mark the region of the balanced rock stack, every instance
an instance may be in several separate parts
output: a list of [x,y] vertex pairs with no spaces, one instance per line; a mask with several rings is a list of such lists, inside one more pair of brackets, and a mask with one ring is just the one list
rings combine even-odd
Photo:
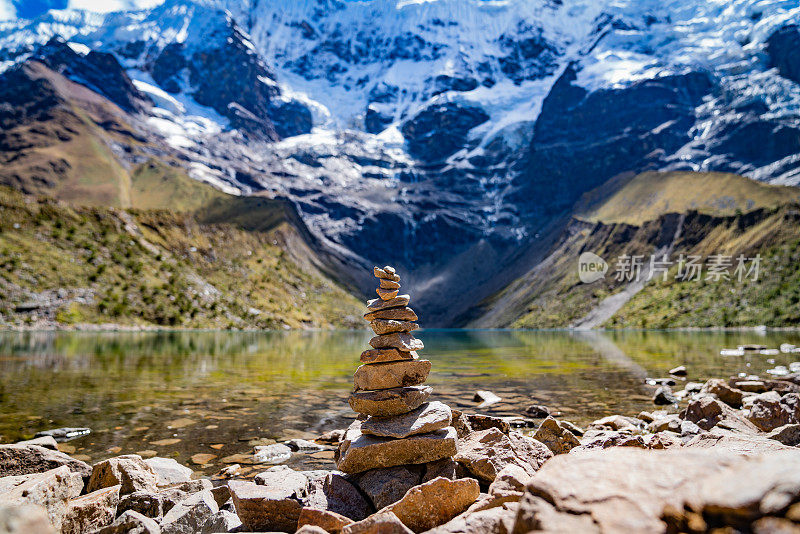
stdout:
[[358,473],[371,469],[431,462],[454,456],[457,451],[457,433],[451,425],[452,413],[448,406],[440,402],[428,400],[433,388],[424,385],[431,367],[430,361],[420,359],[417,353],[424,345],[410,333],[419,327],[416,313],[408,306],[410,299],[409,295],[398,295],[400,289],[399,278],[393,267],[375,268],[374,275],[379,279],[378,298],[367,302],[368,311],[364,316],[376,334],[370,341],[372,348],[361,353],[362,364],[356,371],[354,377],[354,390],[350,398],[350,406],[361,415],[348,429],[343,437],[336,454],[336,462],[339,470],[346,473]]

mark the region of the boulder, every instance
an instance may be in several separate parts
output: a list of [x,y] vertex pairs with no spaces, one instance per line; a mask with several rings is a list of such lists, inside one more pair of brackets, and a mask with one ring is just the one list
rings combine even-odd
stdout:
[[276,466],[255,476],[254,481],[256,484],[266,486],[275,490],[285,492],[300,499],[308,495],[309,479],[302,473],[294,470],[286,466]]
[[157,486],[163,486],[190,481],[193,473],[192,469],[182,465],[175,460],[171,458],[154,457],[143,460],[157,476]]
[[0,504],[0,533],[5,534],[56,534],[56,531],[49,519],[46,509],[40,506],[34,505],[10,505]]
[[306,507],[301,510],[298,522],[298,526],[310,525],[319,527],[329,534],[338,534],[346,526],[354,522],[352,520],[342,515],[329,511]]
[[424,345],[422,341],[416,338],[410,333],[396,333],[379,335],[370,339],[369,343],[374,349],[389,348],[394,348],[403,351],[417,351],[423,349]]
[[138,491],[155,491],[158,483],[158,477],[151,467],[138,455],[125,455],[116,457],[94,464],[90,478],[87,484],[87,491],[92,492],[105,488],[117,485],[121,486],[120,495],[125,495]]
[[0,477],[23,475],[35,473],[41,473],[62,466],[66,466],[72,471],[86,477],[92,472],[92,468],[87,464],[71,457],[61,452],[52,450],[38,445],[12,444],[10,445],[0,445]]
[[754,424],[745,418],[738,412],[726,404],[716,399],[709,397],[703,397],[698,399],[692,400],[682,414],[683,419],[694,423],[703,430],[708,430],[716,426],[725,429],[733,430],[746,433],[754,433],[759,430]]
[[314,525],[304,525],[297,530],[295,534],[328,534],[326,530],[318,526]]
[[381,335],[395,333],[407,333],[419,328],[419,324],[414,322],[380,319],[375,319],[370,324],[371,327],[376,334]]
[[396,466],[388,468],[370,470],[360,474],[357,479],[358,486],[369,498],[374,506],[378,510],[396,502],[402,498],[408,490],[420,483],[422,466]]
[[92,492],[72,500],[68,503],[67,510],[63,519],[61,530],[62,534],[79,534],[87,532],[92,532],[110,524],[115,520],[121,486],[117,485]]
[[709,379],[703,386],[699,392],[709,394],[716,396],[720,400],[733,407],[737,408],[741,407],[744,394],[744,391],[730,386],[725,380],[719,379]]
[[511,464],[519,466],[529,474],[533,474],[553,453],[544,445],[530,438],[524,439],[519,433],[513,438],[516,442],[512,441],[511,435],[506,435],[494,427],[483,431],[474,432],[459,442],[459,450],[454,459],[480,480],[491,483],[502,469]]
[[354,521],[362,520],[371,514],[374,509],[361,492],[354,484],[339,473],[327,473],[324,477],[314,479],[310,481],[309,494],[305,501],[307,507],[330,511],[346,517]]
[[354,388],[356,392],[362,390],[378,390],[421,385],[426,381],[431,368],[431,362],[427,360],[405,360],[393,362],[360,365],[354,374]]
[[400,521],[396,515],[390,512],[383,512],[374,514],[363,520],[358,522],[352,523],[344,527],[341,532],[343,534],[410,534],[414,532],[409,529]]
[[418,317],[414,310],[408,307],[398,307],[394,308],[390,308],[373,311],[364,314],[364,318],[368,321],[373,321],[377,319],[395,320],[402,321],[417,321]]
[[479,431],[491,428],[496,428],[502,432],[507,434],[510,430],[510,424],[505,420],[499,417],[492,416],[481,414],[464,414],[463,416],[471,432],[472,431]]
[[657,388],[654,394],[653,399],[653,403],[657,405],[669,405],[676,404],[678,400],[673,393],[670,387],[666,385]]
[[418,353],[414,351],[408,352],[398,350],[398,349],[391,348],[389,349],[369,349],[362,352],[360,360],[365,363],[380,363],[407,360],[414,360],[418,359]]
[[573,448],[580,445],[578,438],[570,431],[560,425],[557,420],[548,416],[541,424],[532,437],[545,445],[555,454],[560,454],[567,453]]
[[349,427],[338,448],[335,457],[338,469],[346,473],[357,473],[376,468],[391,467],[398,465],[426,463],[453,456],[457,451],[457,439],[455,429],[449,427],[430,433],[413,435],[402,439],[381,438],[362,434],[360,427],[362,422],[357,420]]
[[227,510],[219,510],[208,518],[203,524],[200,533],[202,534],[225,533],[237,531],[242,526],[242,522],[236,514]]
[[594,421],[589,424],[589,429],[610,430],[618,430],[635,431],[638,427],[638,419],[617,415],[612,415]]
[[361,433],[382,437],[404,438],[412,435],[431,432],[450,426],[452,415],[451,409],[446,404],[436,401],[423,404],[416,409],[404,414],[388,417],[377,417],[371,416],[361,423]]
[[668,414],[666,415],[655,419],[647,425],[648,431],[655,433],[665,431],[680,432],[682,419],[676,414]]
[[132,510],[128,510],[121,514],[114,522],[107,526],[100,529],[96,534],[161,534],[161,529],[156,521],[139,513]]
[[769,432],[769,433],[766,437],[788,446],[796,446],[800,445],[800,424],[788,424],[776,428]]
[[14,444],[17,445],[33,445],[43,447],[51,450],[58,451],[58,443],[54,437],[49,435],[45,435],[29,440],[20,441]]
[[445,524],[428,531],[431,534],[507,534],[511,533],[518,508],[518,503],[502,503],[497,506],[473,512],[468,511],[461,514]]
[[712,449],[718,451],[725,451],[747,456],[752,456],[781,451],[797,449],[784,445],[777,441],[764,437],[744,434],[715,428],[711,431],[700,434],[689,439],[683,444],[683,448],[696,449]]
[[251,531],[271,531],[292,532],[296,530],[300,512],[303,506],[298,498],[291,490],[259,485],[251,482],[233,480],[228,483],[236,512],[244,526]]
[[586,432],[580,441],[582,445],[573,449],[575,451],[583,451],[595,449],[604,449],[612,447],[631,447],[646,448],[647,446],[642,436],[626,431],[598,430],[594,429]]
[[516,496],[521,497],[529,480],[531,479],[531,475],[524,469],[518,465],[510,464],[503,468],[496,476],[494,481],[490,484],[488,492],[490,496],[497,497]]
[[771,391],[757,395],[752,404],[748,418],[751,422],[761,430],[768,432],[785,425],[800,423],[800,396],[796,393],[788,393],[782,396],[775,391]]
[[425,464],[425,470],[421,482],[423,483],[438,477],[442,477],[450,479],[461,478],[458,473],[462,471],[467,472],[456,462],[451,458],[446,458]]
[[410,489],[401,500],[382,509],[379,513],[392,512],[411,530],[418,533],[423,532],[445,523],[466,510],[473,503],[477,500],[480,494],[480,489],[477,480],[470,478],[451,480],[440,477]]
[[254,458],[255,463],[278,464],[287,461],[291,458],[292,450],[286,445],[278,443],[273,444],[254,447]]
[[60,531],[62,522],[68,508],[68,501],[79,496],[83,488],[83,481],[81,475],[70,471],[66,465],[41,473],[0,478],[0,506],[8,506],[37,505],[46,509],[50,522]]
[[117,510],[118,514],[127,511],[133,511],[146,517],[159,520],[176,502],[168,502],[165,496],[159,493],[146,491],[137,491],[121,497]]
[[432,391],[431,386],[413,386],[411,387],[396,388],[385,390],[358,392],[354,392],[349,399],[349,403],[354,412],[372,416],[389,416],[403,414],[417,408],[427,401]]
[[205,522],[220,510],[210,490],[205,490],[189,496],[171,508],[163,517],[161,521],[161,529],[164,534],[193,534],[200,532]]

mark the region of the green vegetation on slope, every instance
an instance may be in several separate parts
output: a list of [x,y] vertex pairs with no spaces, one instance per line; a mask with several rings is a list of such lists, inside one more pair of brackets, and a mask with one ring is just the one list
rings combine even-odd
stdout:
[[[4,187],[0,191],[0,324],[33,324],[44,319],[64,324],[107,323],[142,326],[248,328],[353,326],[359,324],[359,303],[313,267],[313,254],[287,220],[284,204],[263,198],[259,209],[252,216],[268,222],[252,231],[230,222],[203,223],[203,208],[196,214],[149,210],[129,210],[66,206],[51,199],[27,196]],[[210,203],[237,203],[237,198],[213,195]]]

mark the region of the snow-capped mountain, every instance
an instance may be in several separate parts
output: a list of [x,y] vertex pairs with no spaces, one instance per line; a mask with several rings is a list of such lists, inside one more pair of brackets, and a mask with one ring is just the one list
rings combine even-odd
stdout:
[[[462,286],[464,273],[490,291],[505,283],[496,273],[542,248],[547,230],[582,194],[620,173],[648,169],[718,170],[736,172],[758,180],[787,184],[800,183],[800,61],[798,57],[800,8],[795,1],[745,0],[444,0],[422,1],[384,0],[168,0],[155,8],[99,14],[80,10],[51,11],[34,19],[0,22],[0,61],[6,70],[23,61],[36,58],[102,94],[137,117],[139,127],[162,141],[163,150],[192,176],[232,193],[249,194],[260,190],[292,200],[311,231],[350,262],[393,262],[413,270],[419,299],[440,319],[468,302],[437,306],[436,300]],[[126,109],[106,84],[82,74],[100,53],[112,54],[133,86],[118,94],[146,105]],[[53,38],[62,38],[75,57],[65,52]]]

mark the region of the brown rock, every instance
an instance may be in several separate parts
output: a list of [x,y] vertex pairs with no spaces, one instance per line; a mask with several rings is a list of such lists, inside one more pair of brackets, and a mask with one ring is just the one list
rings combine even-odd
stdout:
[[117,485],[109,488],[105,488],[74,499],[68,503],[67,510],[62,522],[62,534],[80,534],[86,532],[92,532],[112,523],[115,517],[121,486]]
[[407,295],[399,295],[396,297],[389,300],[375,299],[369,300],[367,303],[367,308],[371,311],[376,311],[391,308],[403,307],[407,306],[410,300],[410,296],[406,294]]
[[51,450],[58,451],[58,443],[53,436],[49,435],[45,435],[43,436],[37,437],[30,440],[27,440],[16,442],[15,445],[34,445],[43,447]]
[[647,448],[647,445],[641,435],[634,435],[627,431],[596,430],[596,429],[587,432],[581,439],[581,446],[573,449],[575,451],[583,451],[595,449],[606,449],[612,447],[630,447]]
[[357,482],[363,493],[367,495],[377,511],[400,500],[411,488],[418,485],[420,481],[422,466],[397,466],[389,468],[373,469],[358,475]]
[[698,435],[692,438],[683,445],[684,448],[693,449],[710,449],[723,452],[730,452],[745,456],[752,456],[781,451],[796,450],[795,448],[784,445],[776,441],[764,437],[749,435],[731,431],[714,428],[709,432]]
[[508,502],[492,507],[473,512],[469,510],[461,514],[445,524],[430,530],[428,534],[509,534],[513,526],[518,507],[516,502]]
[[297,528],[299,516],[303,505],[290,490],[281,490],[273,487],[261,486],[251,482],[233,480],[228,483],[233,501],[237,514],[246,528],[252,531],[271,531],[294,532]]
[[123,513],[111,524],[99,530],[96,534],[160,534],[161,530],[157,522],[152,519],[132,510],[128,510]]
[[555,454],[560,454],[567,453],[573,448],[580,445],[578,438],[568,430],[560,426],[558,422],[553,418],[548,416],[541,424],[533,436],[537,440],[545,445]]
[[744,395],[744,391],[731,387],[725,380],[719,379],[709,379],[703,386],[700,393],[706,393],[714,395],[723,402],[733,407],[738,408],[742,407],[742,400]]
[[463,478],[463,476],[458,476],[458,474],[463,468],[451,458],[446,458],[434,462],[430,462],[425,465],[425,471],[421,483],[427,482],[438,477],[442,477],[450,479]]
[[307,507],[322,509],[336,513],[355,521],[363,520],[374,511],[371,505],[354,484],[339,473],[329,473],[320,478],[315,478],[309,482],[309,496],[304,500]]
[[502,469],[496,476],[495,480],[490,484],[488,492],[490,496],[497,497],[503,497],[512,495],[521,497],[527,484],[532,477],[526,470],[519,466],[514,464],[509,464]]
[[708,430],[715,426],[725,429],[748,433],[754,433],[758,431],[755,425],[746,419],[738,412],[726,404],[716,399],[708,397],[704,397],[691,401],[685,410],[684,419],[694,423],[703,430]]
[[431,432],[450,426],[452,413],[448,406],[438,401],[432,401],[424,404],[418,408],[405,414],[388,417],[370,417],[361,423],[361,433],[382,437],[404,438],[412,435]]
[[414,351],[406,352],[395,349],[369,349],[362,352],[360,359],[365,363],[381,363],[413,359],[414,360],[418,359],[418,354]]
[[0,478],[0,506],[5,505],[19,506],[28,505],[37,505],[45,508],[51,523],[60,530],[63,518],[66,513],[68,501],[80,495],[83,486],[83,482],[80,474],[71,472],[66,465],[41,473],[6,477]]
[[477,500],[480,494],[480,489],[477,480],[470,478],[451,480],[440,477],[410,489],[401,500],[382,509],[379,513],[392,512],[411,530],[418,533],[426,531],[447,522],[464,511]]
[[496,428],[504,433],[508,433],[510,430],[510,424],[505,420],[501,418],[482,414],[464,414],[464,417],[471,431],[476,431],[485,430],[491,428]]
[[91,472],[91,467],[84,462],[74,459],[66,454],[37,445],[11,444],[9,445],[0,445],[0,477],[23,475],[35,473],[41,473],[65,465],[72,471],[87,477]]
[[385,289],[378,287],[380,288],[376,288],[376,292],[381,300],[388,301],[397,297],[400,289]]
[[376,278],[390,280],[396,282],[400,282],[400,277],[394,272],[388,272],[384,269],[378,267],[374,267],[373,271]]
[[124,455],[106,460],[93,465],[92,473],[87,486],[87,491],[92,492],[105,488],[117,485],[121,485],[120,495],[125,495],[137,491],[155,491],[158,481],[158,477],[151,467],[138,455]]
[[17,506],[0,504],[0,533],[7,534],[56,534],[56,530],[50,522],[46,511],[43,507],[34,505],[21,505]]
[[372,321],[378,319],[405,321],[414,321],[418,320],[418,317],[414,310],[408,307],[396,307],[369,312],[364,315],[364,318],[368,321]]
[[163,534],[193,534],[199,532],[203,527],[204,523],[217,513],[219,509],[215,499],[210,490],[205,490],[189,496],[177,503],[165,514],[160,522]]
[[388,512],[386,513],[376,513],[361,521],[348,525],[341,530],[342,534],[410,534],[414,532],[409,529],[399,520],[395,514]]
[[354,374],[354,391],[391,389],[401,387],[416,386],[424,383],[431,368],[431,362],[427,360],[404,360],[402,361],[360,365]]
[[390,416],[406,413],[422,405],[429,397],[432,391],[431,386],[414,386],[410,387],[396,388],[386,390],[355,392],[350,396],[349,403],[354,412],[374,416]]
[[397,282],[392,280],[386,279],[380,279],[379,283],[381,288],[386,289],[399,289],[401,285]]
[[326,530],[318,526],[314,525],[304,525],[297,530],[295,534],[328,534]]
[[482,431],[474,432],[459,442],[459,453],[453,458],[481,480],[491,483],[502,469],[510,464],[517,465],[532,475],[553,453],[545,446],[537,441],[525,437],[518,433],[506,435],[496,428],[492,428]]
[[770,392],[759,394],[755,399],[752,404],[748,418],[751,422],[761,430],[768,432],[776,428],[789,424],[795,424],[800,423],[800,396],[796,393],[788,393],[782,396],[771,390]]
[[379,319],[375,319],[370,324],[371,327],[376,334],[381,335],[393,333],[407,333],[419,328],[419,324],[414,322]]
[[421,340],[414,338],[413,335],[405,333],[394,333],[375,336],[368,342],[372,347],[377,349],[386,348],[394,348],[403,351],[415,351],[423,349],[424,345]]
[[619,430],[634,430],[637,428],[636,419],[631,418],[618,415],[612,415],[593,421],[589,426],[590,429],[597,429],[604,430],[602,429]]
[[779,442],[785,445],[792,446],[796,446],[800,445],[800,424],[788,424],[776,428],[769,433],[766,437]]
[[342,515],[330,511],[306,507],[301,510],[297,526],[302,527],[306,525],[316,526],[321,528],[326,532],[332,534],[338,534],[346,526],[354,522],[352,520]]
[[362,434],[360,428],[362,422],[357,420],[348,429],[337,451],[336,460],[338,469],[346,473],[359,473],[370,469],[390,467],[399,465],[427,463],[455,455],[457,448],[455,430],[451,427],[426,434],[420,434],[401,439],[380,438]]

